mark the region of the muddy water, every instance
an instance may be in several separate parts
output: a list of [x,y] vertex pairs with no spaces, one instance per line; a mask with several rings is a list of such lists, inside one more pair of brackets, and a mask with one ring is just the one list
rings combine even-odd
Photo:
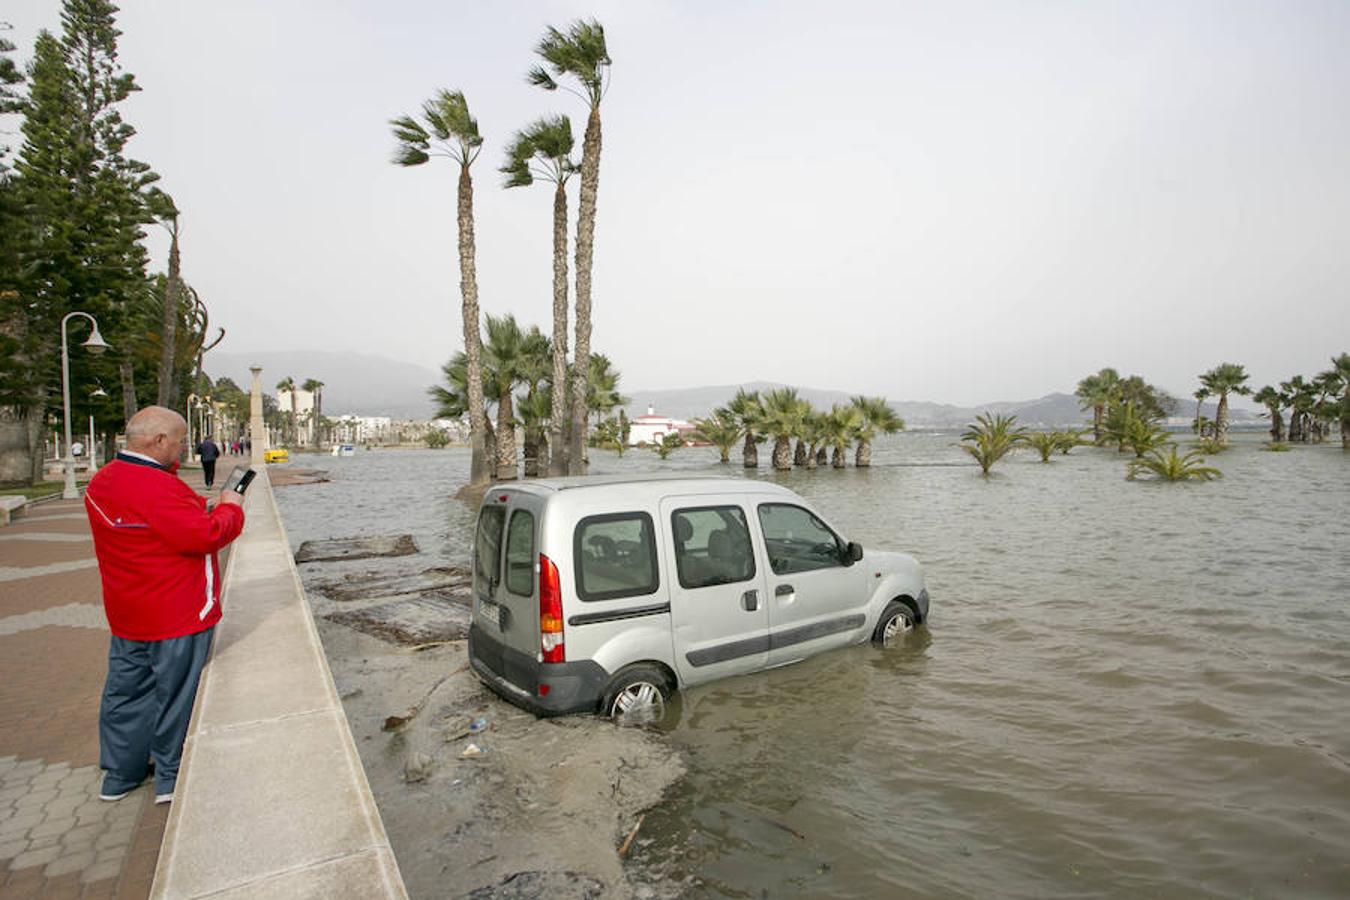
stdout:
[[[905,434],[879,442],[872,469],[768,474],[812,500],[848,537],[869,547],[908,550],[925,562],[934,606],[930,626],[890,653],[864,647],[831,653],[792,667],[691,690],[666,738],[686,756],[689,774],[647,818],[628,870],[635,884],[697,884],[705,896],[1347,896],[1350,886],[1350,456],[1331,446],[1267,454],[1251,436],[1216,461],[1227,477],[1209,485],[1126,483],[1122,456],[1088,448],[1043,466],[1027,453],[999,465],[988,481],[963,462],[951,435]],[[463,453],[416,451],[331,460],[332,483],[277,490],[291,540],[408,531],[418,535],[426,565],[466,561],[471,513],[449,498],[468,468]],[[711,450],[685,450],[663,463],[650,453],[594,454],[593,471],[721,471]]]

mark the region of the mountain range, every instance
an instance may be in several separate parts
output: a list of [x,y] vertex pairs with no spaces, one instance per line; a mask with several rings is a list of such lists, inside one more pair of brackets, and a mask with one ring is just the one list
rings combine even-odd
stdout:
[[[440,380],[440,373],[429,367],[370,354],[299,350],[252,353],[211,352],[205,360],[205,369],[214,378],[229,377],[245,390],[251,385],[250,365],[262,365],[263,392],[275,395],[277,383],[289,375],[299,384],[312,377],[324,382],[324,414],[388,415],[394,418],[427,419],[434,411],[426,390]],[[891,401],[891,405],[910,428],[946,428],[964,426],[978,414],[988,412],[1017,416],[1019,425],[1034,427],[1082,426],[1091,419],[1071,393],[1056,392],[1034,399],[992,402],[969,407],[925,401]],[[707,415],[717,406],[725,405],[739,389],[766,391],[785,386],[779,383],[758,381],[739,384],[668,389],[626,391],[629,401],[624,409],[630,418],[645,414],[650,405],[658,414],[686,420]],[[798,394],[818,409],[848,403],[856,392],[798,387]],[[1233,409],[1234,422],[1254,418],[1248,410]],[[1189,416],[1194,408],[1182,401],[1174,415]],[[1204,407],[1203,413],[1213,419],[1213,404]]]

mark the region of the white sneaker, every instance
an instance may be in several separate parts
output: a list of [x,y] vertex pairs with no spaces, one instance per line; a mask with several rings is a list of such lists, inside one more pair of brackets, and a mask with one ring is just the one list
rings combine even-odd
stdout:
[[173,800],[173,792],[168,792],[170,793],[156,794],[154,801],[155,805],[169,803]]
[[99,799],[103,801],[113,802],[121,800],[132,791],[129,790],[114,794],[99,793]]

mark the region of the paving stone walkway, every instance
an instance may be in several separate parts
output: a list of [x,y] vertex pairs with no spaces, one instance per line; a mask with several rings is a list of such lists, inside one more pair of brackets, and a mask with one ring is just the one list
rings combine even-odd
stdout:
[[[98,799],[103,774],[98,767],[97,715],[108,653],[108,631],[102,607],[99,577],[82,501],[53,500],[32,507],[0,530],[0,900],[39,898],[122,898],[142,900],[148,896],[170,806],[153,804],[153,787],[149,781],[116,803]],[[186,470],[185,481],[202,490],[200,470]],[[236,460],[226,457],[217,466],[227,473]]]

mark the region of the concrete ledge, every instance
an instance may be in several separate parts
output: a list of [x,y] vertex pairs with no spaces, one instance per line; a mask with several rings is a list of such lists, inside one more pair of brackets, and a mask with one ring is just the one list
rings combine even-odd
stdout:
[[152,898],[235,897],[303,897],[406,898],[406,892],[356,749],[296,571],[265,470],[260,470],[246,498],[247,525],[232,551],[225,580],[224,617],[217,629],[212,655],[203,674],[151,894]]
[[9,525],[12,519],[22,515],[27,505],[27,497],[15,495],[0,496],[0,526]]

